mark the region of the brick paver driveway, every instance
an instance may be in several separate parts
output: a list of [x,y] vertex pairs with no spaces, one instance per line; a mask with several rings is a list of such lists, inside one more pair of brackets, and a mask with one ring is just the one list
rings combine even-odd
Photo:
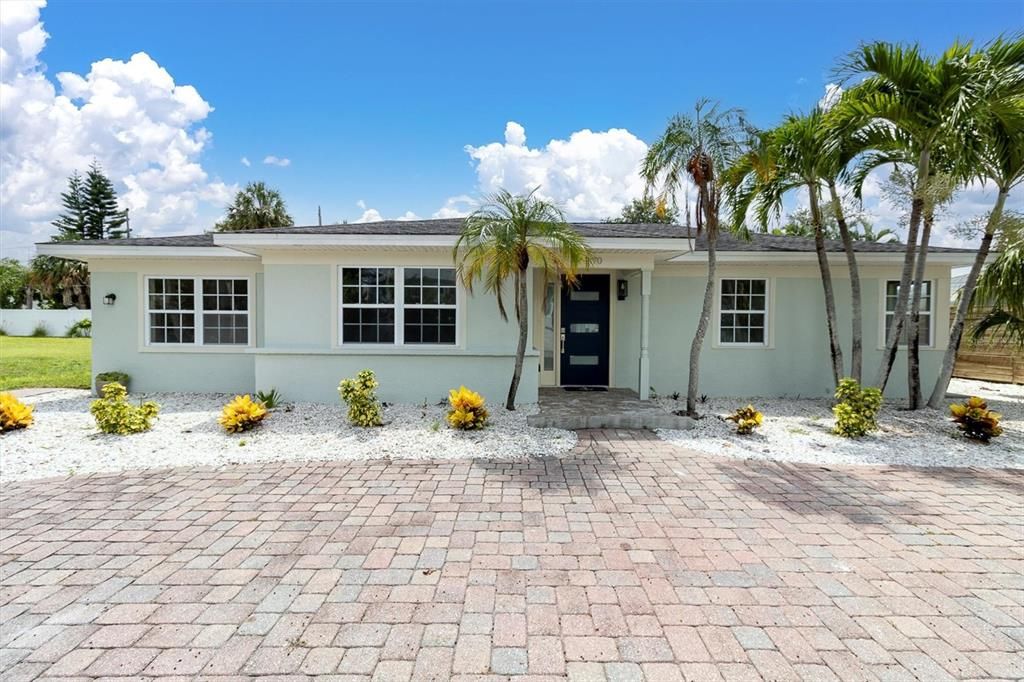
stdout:
[[674,449],[644,434],[583,433],[578,453],[564,460],[321,463],[135,473],[7,485],[3,488],[2,555],[2,668],[5,681],[42,676],[229,676],[337,674],[343,679],[485,679],[529,675],[535,679],[648,680],[1021,678],[1024,637],[1024,476],[1009,472],[813,467],[725,461]]

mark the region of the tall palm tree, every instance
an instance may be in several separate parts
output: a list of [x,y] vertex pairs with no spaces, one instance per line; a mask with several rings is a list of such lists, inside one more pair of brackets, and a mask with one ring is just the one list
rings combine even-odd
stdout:
[[38,291],[46,299],[54,299],[58,294],[61,298],[61,305],[66,308],[73,306],[83,309],[90,308],[90,280],[88,268],[85,263],[51,256],[37,256],[31,260],[27,285]]
[[227,216],[215,226],[215,231],[229,231],[293,226],[294,221],[287,211],[286,204],[278,191],[269,187],[262,181],[248,183],[245,188],[237,192],[232,204],[227,207]]
[[[752,209],[762,229],[780,215],[785,194],[802,188],[807,191],[814,234],[815,247],[823,289],[833,380],[836,385],[845,374],[841,345],[839,340],[834,291],[825,241],[825,226],[821,203],[821,190],[831,176],[828,164],[833,144],[823,110],[817,108],[805,115],[789,115],[778,128],[761,133],[759,148],[747,152],[730,171],[730,192],[732,196],[732,222],[734,229],[740,228],[746,220],[748,212]],[[844,231],[852,253],[852,240],[847,226]]]
[[682,187],[687,178],[697,187],[696,231],[706,236],[708,271],[701,313],[690,349],[686,412],[696,414],[699,379],[699,359],[712,311],[719,230],[719,212],[724,191],[723,175],[741,153],[744,124],[741,112],[734,109],[721,109],[718,104],[702,99],[695,104],[693,116],[677,115],[671,119],[662,135],[650,146],[641,167],[641,174],[650,190],[660,184],[660,200],[665,203]]
[[[1010,91],[1010,95],[996,98],[984,119],[984,142],[973,179],[992,182],[997,188],[995,203],[987,218],[984,235],[962,291],[950,332],[949,339],[938,377],[928,401],[929,406],[936,409],[941,407],[951,378],[956,357],[963,335],[968,310],[974,297],[974,291],[995,236],[1002,226],[1005,203],[1011,190],[1024,181],[1024,99],[1012,96],[1012,79],[1024,80],[1024,39],[1019,37],[1013,40],[998,40],[987,47],[986,54],[997,73],[990,81],[990,87],[997,90]],[[1016,67],[1006,65],[1016,63]]]
[[507,410],[514,410],[528,341],[529,315],[527,279],[531,267],[539,267],[546,273],[563,277],[570,286],[576,282],[578,270],[592,263],[592,253],[584,238],[566,222],[563,211],[555,205],[536,196],[537,188],[525,195],[514,195],[503,189],[487,198],[485,204],[467,218],[453,252],[459,278],[470,291],[477,279],[482,280],[485,290],[495,295],[501,318],[507,322],[508,317],[503,295],[504,286],[510,279],[515,293],[514,310],[519,327],[518,342],[513,375],[505,404]]
[[[849,91],[835,108],[840,121],[856,130],[863,148],[906,145],[913,149],[917,188],[923,191],[932,172],[932,155],[940,145],[958,151],[958,165],[968,165],[978,146],[978,136],[974,134],[981,111],[986,102],[986,91],[979,80],[980,70],[970,44],[956,43],[935,60],[924,55],[918,47],[876,42],[862,45],[843,61],[839,71],[844,77],[865,76],[864,80]],[[925,201],[923,192],[912,200],[903,268],[894,313],[874,384],[884,389],[896,356],[909,306],[912,280]]]

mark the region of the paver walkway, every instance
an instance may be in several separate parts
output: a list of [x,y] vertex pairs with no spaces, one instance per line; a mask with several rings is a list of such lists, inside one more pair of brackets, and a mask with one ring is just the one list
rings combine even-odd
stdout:
[[5,485],[2,489],[0,636],[2,678],[9,681],[37,677],[335,675],[340,679],[404,680],[490,679],[671,680],[1021,678],[1024,674],[1024,478],[1017,472],[812,467],[711,459],[670,447],[643,433],[584,432],[576,455],[562,460],[317,463],[131,473]]

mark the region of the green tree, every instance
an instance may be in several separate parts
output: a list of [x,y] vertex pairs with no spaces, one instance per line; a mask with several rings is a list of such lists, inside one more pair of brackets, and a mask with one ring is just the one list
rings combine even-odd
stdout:
[[689,179],[697,188],[696,231],[706,237],[708,270],[700,317],[690,348],[686,411],[692,415],[696,414],[699,383],[700,357],[713,306],[714,286],[717,257],[716,249],[720,226],[719,215],[723,193],[723,173],[741,153],[744,127],[742,113],[733,109],[723,110],[716,104],[702,98],[695,105],[693,115],[676,115],[671,119],[662,135],[650,146],[641,166],[641,174],[650,190],[660,184],[660,201],[665,202]]
[[758,134],[758,144],[737,160],[729,172],[729,187],[732,198],[732,229],[741,230],[751,209],[758,224],[765,230],[771,220],[778,218],[786,195],[793,190],[806,190],[809,201],[810,219],[824,295],[827,328],[833,377],[835,386],[846,375],[839,336],[833,284],[826,248],[825,222],[822,209],[822,190],[830,178],[829,150],[831,144],[830,131],[825,122],[825,111],[818,107],[805,115],[790,115],[777,128]]
[[248,183],[245,188],[237,192],[232,203],[228,206],[225,218],[214,226],[216,231],[229,231],[293,226],[294,221],[287,211],[286,204],[278,191],[269,187],[262,181]]
[[634,199],[628,204],[624,206],[619,217],[607,219],[608,223],[638,224],[674,224],[678,217],[678,208],[674,204],[656,200],[653,196],[645,195],[640,198]]
[[[112,239],[126,237],[127,214],[118,207],[117,195],[112,182],[103,172],[98,162],[94,161],[87,171],[84,186],[84,233],[82,239]],[[71,190],[70,185],[74,178],[69,183],[69,193]]]
[[527,280],[531,267],[540,267],[545,273],[563,277],[570,286],[576,281],[578,270],[592,263],[592,253],[584,238],[566,222],[563,212],[556,205],[536,197],[536,189],[525,195],[513,195],[504,189],[488,197],[485,204],[467,218],[453,252],[459,278],[470,291],[477,280],[482,281],[485,290],[495,295],[502,320],[508,319],[503,293],[506,283],[511,280],[514,293],[514,313],[519,326],[518,342],[514,370],[505,405],[507,410],[514,410],[528,341],[529,315]]
[[862,45],[842,61],[839,71],[844,77],[865,77],[863,81],[847,92],[836,107],[841,124],[855,131],[854,136],[861,149],[891,150],[901,148],[912,154],[918,192],[912,201],[904,263],[896,305],[875,384],[883,389],[887,383],[910,308],[911,284],[918,251],[918,237],[925,209],[925,193],[932,175],[932,157],[939,148],[945,148],[946,163],[961,169],[973,166],[982,137],[978,135],[984,113],[995,104],[1020,96],[1024,81],[1020,76],[1020,54],[1012,50],[998,50],[990,59],[973,50],[970,44],[956,43],[935,59],[924,55],[919,47],[875,42]]
[[0,308],[18,308],[24,302],[28,276],[28,270],[24,264],[14,258],[1,258],[0,263]]
[[979,278],[969,304],[972,309],[991,308],[971,330],[972,340],[976,342],[989,334],[1024,349],[1024,238],[1016,233]]
[[81,262],[50,256],[36,256],[30,263],[28,278],[28,285],[39,292],[43,298],[49,301],[51,305],[66,308],[74,306],[83,309],[88,309],[90,305],[89,273],[86,265]]
[[68,179],[68,189],[60,195],[63,211],[52,224],[59,230],[53,239],[57,241],[87,239],[87,204],[85,184],[76,170]]

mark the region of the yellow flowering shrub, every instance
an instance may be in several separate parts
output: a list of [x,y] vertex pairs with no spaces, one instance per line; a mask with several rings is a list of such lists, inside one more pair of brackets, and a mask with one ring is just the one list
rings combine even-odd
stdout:
[[480,394],[471,390],[464,386],[460,386],[459,389],[452,389],[449,393],[449,400],[450,408],[446,419],[452,428],[463,430],[480,429],[486,427],[489,414],[485,406],[485,400]]
[[987,443],[992,437],[998,437],[1003,431],[999,423],[1003,415],[988,409],[987,403],[981,397],[973,396],[968,398],[964,403],[954,404],[949,407],[954,421],[967,438]]
[[32,406],[26,405],[19,400],[11,393],[0,393],[0,432],[5,432],[25,428],[31,425],[34,420]]
[[249,430],[255,427],[266,417],[268,410],[262,402],[252,400],[249,394],[236,396],[223,407],[219,422],[228,433],[236,433]]
[[115,382],[104,385],[102,389],[102,397],[91,403],[90,412],[95,418],[98,427],[103,433],[126,435],[149,430],[153,419],[157,416],[159,407],[154,401],[147,401],[135,406],[127,401],[127,390],[122,384]]
[[732,414],[724,418],[728,421],[735,422],[737,429],[737,433],[744,435],[750,434],[763,423],[763,414],[752,406],[748,404],[746,407],[739,408]]
[[362,427],[374,427],[383,425],[382,407],[376,396],[375,391],[379,385],[372,370],[362,370],[353,379],[343,379],[339,384],[338,388],[342,401],[348,405],[348,419],[351,424]]
[[882,404],[882,393],[878,388],[872,387],[863,388],[854,378],[845,378],[840,381],[835,393],[835,398],[837,402],[833,408],[833,412],[836,418],[836,423],[833,430],[838,435],[849,438],[856,438],[864,436],[869,432],[877,429],[877,416]]

